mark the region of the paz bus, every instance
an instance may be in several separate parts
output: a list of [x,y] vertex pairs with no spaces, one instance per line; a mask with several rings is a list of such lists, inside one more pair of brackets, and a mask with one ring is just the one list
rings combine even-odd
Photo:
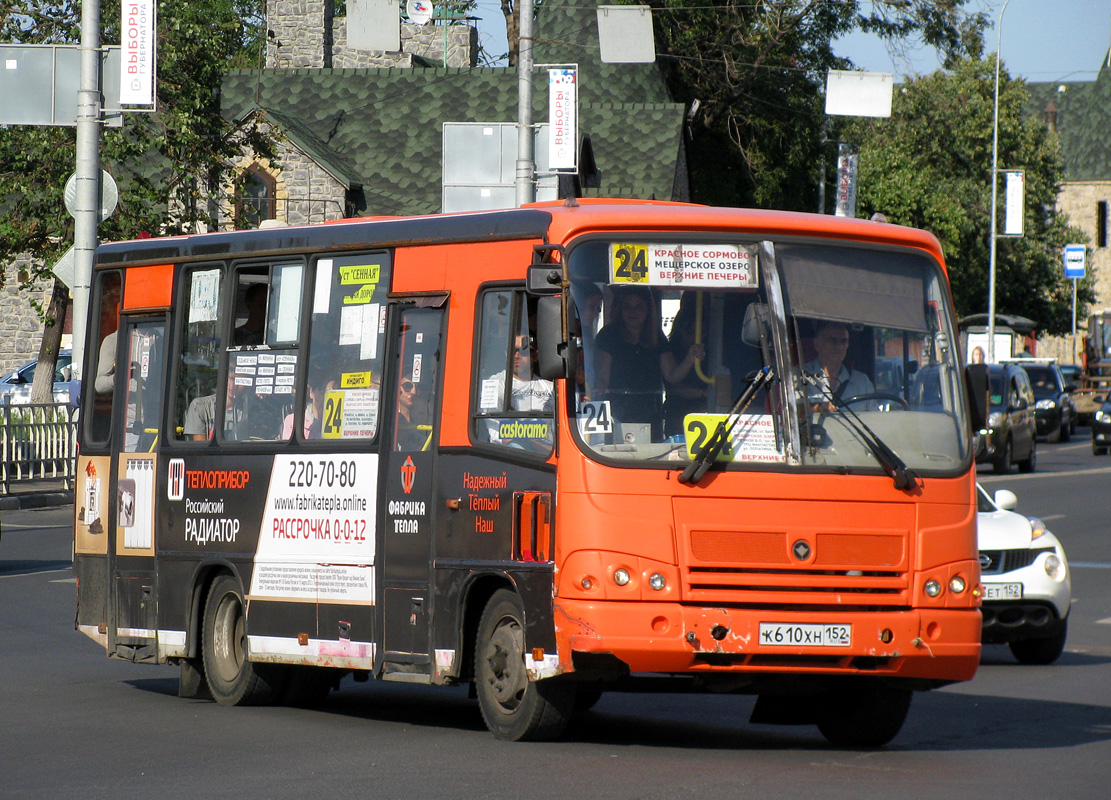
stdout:
[[76,626],[118,660],[180,666],[180,694],[229,704],[316,703],[344,677],[441,685],[472,684],[482,716],[495,737],[549,740],[608,691],[738,692],[754,695],[753,721],[812,725],[836,744],[880,746],[898,734],[915,692],[970,679],[979,665],[981,616],[971,432],[983,426],[960,351],[942,252],[929,233],[879,222],[657,202],[581,199],[500,211],[406,218],[379,218],[103,244],[96,253],[83,388],[75,514]]

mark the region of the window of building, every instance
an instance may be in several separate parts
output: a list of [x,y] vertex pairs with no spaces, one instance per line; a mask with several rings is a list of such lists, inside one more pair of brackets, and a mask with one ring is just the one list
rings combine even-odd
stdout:
[[1102,248],[1107,246],[1108,206],[1107,201],[1097,201],[1097,241],[1098,247]]
[[237,229],[253,229],[258,227],[263,220],[274,219],[276,215],[276,180],[257,164],[252,164],[241,176],[235,200],[235,225]]

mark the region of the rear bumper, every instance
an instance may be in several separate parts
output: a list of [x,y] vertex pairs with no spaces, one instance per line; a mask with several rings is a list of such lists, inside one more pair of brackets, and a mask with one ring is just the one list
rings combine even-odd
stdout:
[[[908,610],[804,612],[702,607],[664,603],[597,602],[556,598],[556,622],[561,664],[571,672],[575,653],[615,656],[633,673],[740,673],[842,675],[862,674],[942,682],[972,679],[978,665],[981,647],[981,616],[978,609],[912,609]],[[830,647],[767,644],[760,641],[760,623],[852,625],[850,645]]]

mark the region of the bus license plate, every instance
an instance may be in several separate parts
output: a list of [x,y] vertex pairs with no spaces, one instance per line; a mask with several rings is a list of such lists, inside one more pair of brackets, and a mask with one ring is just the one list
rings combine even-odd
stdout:
[[759,640],[761,645],[772,646],[850,647],[851,643],[851,624],[807,624],[761,623],[759,629]]
[[984,584],[984,600],[1015,600],[1022,599],[1023,595],[1023,583],[1001,583],[999,584]]

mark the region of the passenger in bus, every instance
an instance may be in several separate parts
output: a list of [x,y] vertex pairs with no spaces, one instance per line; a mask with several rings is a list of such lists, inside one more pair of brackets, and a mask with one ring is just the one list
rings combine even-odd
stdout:
[[[550,418],[541,420],[507,420],[503,418],[493,418],[486,420],[490,441],[540,451],[549,451],[553,440],[553,425],[550,417],[554,411],[554,387],[551,381],[538,377],[538,357],[533,336],[518,333],[514,338],[512,357],[513,369],[507,410],[542,413]],[[484,389],[489,392],[488,399],[496,399],[495,410],[500,410],[505,399],[505,370],[501,370],[485,383]],[[527,435],[507,438],[502,433],[508,430],[517,431],[528,430]],[[504,425],[513,421],[522,422],[525,426]]]
[[255,283],[248,286],[245,292],[244,299],[248,315],[244,323],[236,328],[233,333],[233,342],[235,346],[250,346],[263,344],[268,285],[263,283]]
[[681,306],[675,318],[667,345],[661,356],[661,368],[666,384],[666,397],[664,403],[664,437],[684,434],[684,419],[687,414],[708,411],[708,383],[700,377],[695,367],[696,361],[705,358],[705,346],[697,340],[696,331],[697,309],[693,303],[687,302]]
[[183,434],[189,439],[196,441],[205,441],[211,439],[214,431],[216,414],[215,403],[216,394],[201,395],[191,401],[187,409],[183,425]]
[[411,374],[404,374],[398,386],[398,394],[396,428],[395,434],[396,450],[401,451],[419,451],[424,449],[430,437],[431,428],[427,425],[419,425],[414,407],[419,393],[419,386],[412,379]]
[[621,423],[650,423],[653,441],[662,438],[662,402],[663,386],[662,357],[667,340],[661,328],[654,300],[649,289],[629,286],[614,289],[613,319],[604,326],[596,338],[595,368],[596,382],[592,396],[599,400],[610,402],[613,417]]
[[120,290],[119,283],[106,281],[101,308],[101,332],[109,330],[102,340],[98,353],[97,366],[94,381],[94,390],[97,395],[106,395],[112,393],[115,381],[117,331],[119,323],[120,303]]
[[[844,364],[849,349],[850,337],[849,326],[832,320],[817,323],[814,342],[817,356],[803,365],[804,373],[807,379],[806,391],[808,404],[813,413],[834,411],[837,401],[845,402],[853,398],[875,394],[873,382],[863,373],[852,369]],[[874,410],[878,407],[873,399],[859,403],[852,403],[852,411]]]
[[595,369],[595,346],[599,320],[603,303],[602,291],[593,283],[585,282],[577,285],[572,289],[578,313],[581,332],[582,354],[578,366],[581,373],[578,383],[583,387],[584,399],[589,399],[593,391],[596,380]]
[[[303,436],[307,439],[320,438],[322,434],[323,410],[326,393],[335,388],[335,381],[329,381],[325,384],[315,385],[310,381],[307,388],[309,397],[305,407],[303,429]],[[292,438],[295,424],[295,416],[292,412],[287,414],[283,422],[283,429],[281,438],[287,440]]]

